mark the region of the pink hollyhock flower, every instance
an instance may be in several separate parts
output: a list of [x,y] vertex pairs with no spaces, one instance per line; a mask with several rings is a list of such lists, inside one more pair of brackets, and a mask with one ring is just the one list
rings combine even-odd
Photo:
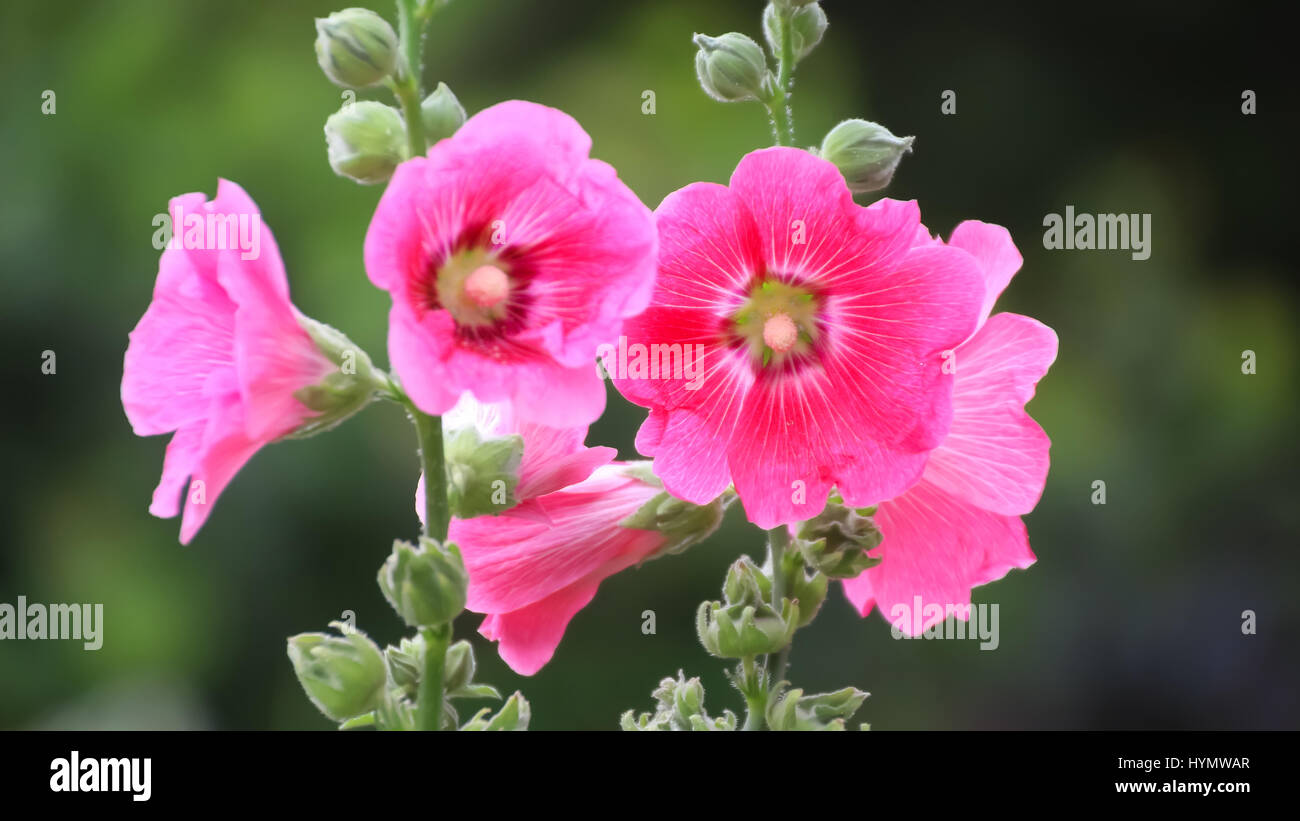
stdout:
[[[875,520],[884,538],[878,550],[884,562],[843,583],[849,599],[865,616],[875,604],[902,631],[914,636],[945,619],[953,608],[960,619],[968,616],[971,588],[999,579],[1012,568],[1025,568],[1035,562],[1020,515],[1031,512],[1041,495],[1049,465],[1049,437],[1023,409],[1057,354],[1057,337],[1050,328],[1028,317],[1005,312],[989,317],[994,302],[1023,262],[1005,228],[969,220],[957,226],[948,245],[968,250],[982,265],[987,286],[978,331],[954,351],[955,380],[952,425],[946,440],[931,453],[920,481],[900,496],[880,504]],[[925,235],[925,245],[939,244]]]
[[411,399],[425,412],[441,416],[468,390],[481,401],[514,400],[521,418],[558,427],[589,424],[604,410],[605,389],[592,365],[598,343],[617,336],[624,319],[643,310],[653,285],[656,238],[651,214],[605,163],[589,158],[590,138],[572,118],[552,108],[513,100],[488,108],[468,120],[456,134],[399,166],[380,201],[365,240],[365,265],[372,282],[392,295],[389,336],[390,359]]
[[[655,472],[671,493],[698,504],[716,498],[732,481],[750,520],[764,529],[808,519],[820,513],[832,485],[855,508],[900,494],[920,476],[928,452],[948,434],[953,378],[942,370],[942,354],[971,335],[984,296],[983,277],[974,259],[963,249],[938,245],[915,247],[920,215],[916,203],[881,200],[866,208],[856,205],[839,171],[829,162],[794,148],[770,148],[745,156],[727,186],[696,182],[668,196],[656,211],[660,240],[659,272],[650,308],[625,326],[629,362],[606,363],[624,397],[651,410],[636,439],[639,452],[654,457]],[[693,381],[663,367],[637,369],[637,359],[670,360],[675,348],[679,357],[694,351],[700,371]]]
[[129,337],[121,390],[123,407],[136,435],[145,436],[176,432],[167,447],[162,476],[149,509],[156,516],[170,518],[180,511],[179,497],[186,496],[179,541],[187,544],[202,525],[226,484],[259,448],[298,429],[317,415],[294,394],[318,383],[337,368],[320,350],[303,327],[290,300],[285,272],[272,233],[262,225],[258,207],[238,185],[222,179],[215,199],[208,203],[202,193],[184,194],[169,201],[175,234],[162,256],[151,304]]

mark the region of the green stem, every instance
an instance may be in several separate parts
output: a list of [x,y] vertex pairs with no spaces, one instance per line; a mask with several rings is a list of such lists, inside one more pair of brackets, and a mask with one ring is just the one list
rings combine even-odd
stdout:
[[780,10],[778,14],[780,48],[776,86],[767,107],[771,116],[775,144],[781,146],[793,146],[795,142],[793,110],[790,100],[793,87],[793,76],[795,64],[790,10]]
[[743,731],[757,731],[766,729],[766,721],[765,717],[767,693],[765,687],[758,681],[753,657],[744,657],[741,662],[741,674],[742,692],[745,698],[747,707],[745,724],[741,727]]
[[404,60],[400,75],[391,86],[402,108],[407,131],[410,156],[422,156],[427,149],[420,107],[422,98],[421,83],[423,24],[428,18],[427,14],[422,17],[417,14],[417,0],[397,0],[400,45]]
[[783,567],[785,551],[790,541],[789,530],[784,526],[779,526],[768,531],[768,560],[771,566],[773,575],[772,600],[771,604],[778,612],[781,610],[782,600],[786,595],[786,580]]
[[[407,410],[416,428],[422,469],[425,481],[425,505],[423,535],[443,543],[447,537],[450,519],[441,417],[424,414],[408,400]],[[420,628],[425,644],[425,661],[417,696],[416,713],[416,729],[435,731],[440,729],[443,700],[443,682],[446,651],[452,635],[452,624]]]
[[416,428],[425,487],[424,536],[442,542],[446,540],[450,522],[450,510],[447,495],[447,482],[441,418],[423,413],[411,403],[406,409]]
[[[772,569],[772,606],[779,613],[782,609],[782,601],[786,594],[786,574],[783,566],[786,551],[790,541],[789,530],[784,526],[779,526],[768,531],[768,560]],[[771,680],[773,685],[783,680],[788,664],[791,645],[787,645],[777,656],[775,666],[771,668],[773,673]]]
[[425,646],[424,669],[421,676],[417,698],[416,729],[423,731],[436,731],[440,729],[443,703],[443,683],[446,652],[449,644],[452,631],[451,624],[435,627],[425,627],[420,630]]

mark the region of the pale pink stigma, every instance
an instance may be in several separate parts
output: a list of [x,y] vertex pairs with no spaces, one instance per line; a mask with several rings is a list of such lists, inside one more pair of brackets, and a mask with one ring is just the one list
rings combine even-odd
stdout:
[[763,340],[770,348],[779,353],[785,353],[793,348],[798,338],[798,329],[793,321],[787,314],[780,312],[771,316],[765,321],[763,329]]
[[494,265],[486,264],[475,269],[464,282],[464,292],[478,307],[488,309],[500,305],[507,297],[509,290],[509,280],[504,271]]

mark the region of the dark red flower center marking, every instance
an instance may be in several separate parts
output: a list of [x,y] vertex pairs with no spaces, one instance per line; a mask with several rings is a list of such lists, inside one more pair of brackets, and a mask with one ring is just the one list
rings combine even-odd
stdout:
[[415,283],[414,303],[425,311],[446,310],[454,321],[458,339],[465,343],[480,343],[494,349],[508,343],[509,337],[526,327],[530,308],[534,300],[531,290],[534,274],[526,254],[513,246],[492,244],[488,227],[471,228],[464,231],[449,254],[429,259],[422,276]]

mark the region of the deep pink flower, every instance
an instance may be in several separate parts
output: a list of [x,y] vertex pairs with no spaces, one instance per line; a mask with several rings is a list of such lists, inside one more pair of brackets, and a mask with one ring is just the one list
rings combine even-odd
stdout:
[[628,399],[651,410],[636,439],[639,452],[654,457],[655,471],[671,493],[698,504],[717,497],[732,481],[751,521],[764,528],[811,518],[820,512],[832,485],[853,506],[866,506],[901,493],[919,478],[928,452],[947,434],[951,413],[952,376],[942,372],[942,354],[971,335],[984,294],[981,270],[966,251],[941,245],[913,247],[920,225],[917,204],[883,199],[866,208],[856,205],[839,171],[831,163],[791,147],[753,151],[740,162],[728,186],[696,182],[668,196],[656,212],[660,238],[659,272],[650,309],[626,325],[627,346],[642,345],[664,358],[675,344],[700,352],[703,370],[694,381],[658,370],[658,379],[614,369],[615,384]]
[[208,203],[202,193],[189,193],[170,200],[174,239],[162,254],[152,302],[129,338],[121,391],[123,407],[136,435],[145,436],[176,432],[167,447],[162,478],[153,496],[150,512],[164,518],[177,515],[182,492],[186,498],[180,536],[182,544],[192,539],[227,483],[260,447],[293,431],[315,414],[294,396],[300,389],[315,384],[335,369],[300,324],[290,299],[284,268],[271,232],[263,226],[257,206],[238,185],[220,179],[216,198]]
[[[900,496],[880,505],[875,519],[884,537],[878,553],[885,561],[844,584],[847,595],[864,616],[875,606],[905,633],[916,634],[945,619],[951,607],[963,618],[972,587],[999,579],[1012,568],[1026,568],[1035,561],[1021,516],[1034,508],[1042,492],[1049,465],[1049,438],[1023,408],[1057,354],[1057,337],[1050,328],[1028,317],[1005,312],[989,317],[994,302],[1021,265],[1021,257],[1005,228],[969,220],[956,228],[948,245],[966,249],[981,263],[988,285],[977,333],[953,351],[955,378],[952,425],[946,440],[932,452],[920,481]],[[936,243],[925,235],[923,245]]]
[[593,365],[597,344],[617,337],[624,318],[643,310],[653,285],[656,238],[651,214],[607,164],[589,158],[590,138],[572,118],[552,108],[513,100],[488,108],[468,120],[455,135],[399,166],[379,203],[365,240],[365,265],[372,282],[392,296],[389,332],[389,357],[408,394],[424,412],[441,416],[468,390],[485,403],[513,399],[522,418],[556,427],[589,424],[603,411],[605,391]]

